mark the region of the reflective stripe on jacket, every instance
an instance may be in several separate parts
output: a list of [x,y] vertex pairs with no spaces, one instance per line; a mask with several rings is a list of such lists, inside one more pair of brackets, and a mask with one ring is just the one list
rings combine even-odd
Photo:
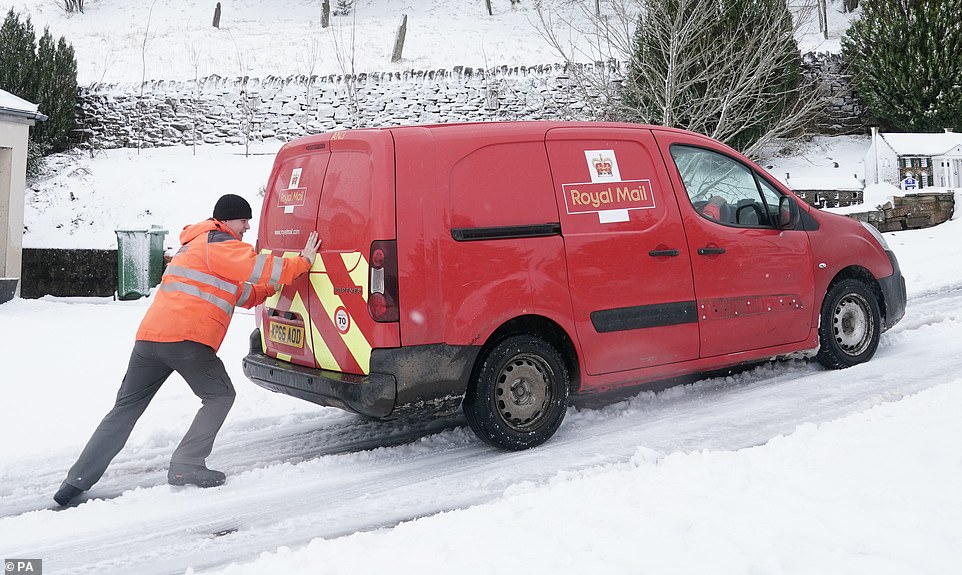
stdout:
[[160,342],[192,340],[219,350],[236,305],[249,308],[261,303],[278,289],[309,269],[309,263],[302,257],[281,258],[266,254],[257,255],[251,246],[243,242],[219,221],[211,219],[184,228],[180,236],[181,247],[168,266],[153,301],[139,327],[135,339]]

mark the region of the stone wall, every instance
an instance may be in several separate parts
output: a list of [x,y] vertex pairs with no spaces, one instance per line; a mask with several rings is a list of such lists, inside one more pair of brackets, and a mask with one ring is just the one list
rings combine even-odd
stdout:
[[952,191],[941,193],[920,193],[894,197],[892,202],[888,202],[880,209],[854,214],[848,214],[853,218],[870,223],[883,232],[887,232],[931,227],[942,223],[950,219],[954,213],[955,195]]
[[821,53],[810,52],[802,56],[803,74],[807,78],[818,82],[823,93],[828,99],[828,108],[824,117],[819,120],[819,132],[826,135],[866,133],[867,111],[858,99],[851,82],[851,75],[846,72],[841,55],[827,52]]
[[[582,120],[600,116],[602,100],[598,95],[585,100],[572,72],[564,64],[500,67],[486,70],[458,67],[448,70],[430,70],[343,75],[227,79],[213,75],[196,81],[154,81],[141,84],[93,84],[80,89],[76,142],[96,148],[136,147],[228,143],[237,144],[264,139],[288,139],[338,128],[474,121],[537,119]],[[811,53],[802,58],[806,74],[820,82],[832,105],[818,129],[827,134],[860,131],[863,111],[848,88],[849,84],[838,55]],[[614,85],[622,79],[623,64],[613,62],[578,65],[579,69]]]
[[[473,121],[535,119],[590,119],[590,111],[563,65],[544,65],[531,67],[499,68],[487,71],[460,67],[450,70],[361,74],[349,77],[341,75],[227,79],[213,76],[194,82],[150,82],[143,84],[95,84],[80,89],[77,142],[100,148],[228,143],[237,144],[265,139],[284,140],[337,128]],[[618,74],[618,66],[612,63],[611,73]]]
[[36,249],[24,248],[21,278],[21,298],[38,298],[45,295],[64,296],[112,296],[117,289],[118,279],[117,250],[73,249]]

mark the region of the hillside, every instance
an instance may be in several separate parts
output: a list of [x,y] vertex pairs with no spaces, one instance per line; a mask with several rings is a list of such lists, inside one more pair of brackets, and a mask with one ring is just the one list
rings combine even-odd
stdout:
[[[530,65],[559,62],[563,58],[541,37],[535,24],[539,21],[538,6],[551,21],[558,23],[570,45],[572,59],[579,61],[593,60],[596,54],[579,30],[590,29],[585,9],[592,9],[595,2],[567,0],[529,0],[513,5],[507,0],[492,0],[493,15],[487,15],[484,0],[357,0],[352,14],[332,17],[332,26],[322,29],[320,0],[223,0],[220,29],[212,27],[214,0],[86,0],[84,14],[65,14],[56,0],[1,0],[0,7],[5,14],[10,8],[30,17],[39,32],[47,25],[55,36],[64,35],[75,47],[78,63],[78,79],[81,85],[97,82],[138,82],[142,80],[184,80],[211,75],[260,77],[382,71],[450,69],[456,66],[480,67]],[[798,0],[790,3],[804,24],[799,37],[801,51],[838,51],[840,38],[851,15],[841,13],[841,0],[829,0],[829,39],[818,34],[817,18],[809,6],[813,0]],[[402,60],[394,65],[390,61],[396,33],[403,14],[409,16]],[[604,14],[614,14],[613,2],[601,2]]]

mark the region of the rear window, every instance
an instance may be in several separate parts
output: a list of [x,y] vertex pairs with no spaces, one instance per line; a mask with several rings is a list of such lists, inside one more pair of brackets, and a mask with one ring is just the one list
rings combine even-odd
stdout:
[[393,209],[387,211],[385,202],[393,202],[393,194],[383,194],[380,204],[374,200],[372,186],[372,175],[376,169],[371,155],[360,150],[345,150],[334,152],[324,181],[322,198],[318,214],[318,230],[324,241],[325,249],[338,250],[355,250],[367,247],[358,244],[359,237],[369,237],[369,229],[379,217],[393,213]]

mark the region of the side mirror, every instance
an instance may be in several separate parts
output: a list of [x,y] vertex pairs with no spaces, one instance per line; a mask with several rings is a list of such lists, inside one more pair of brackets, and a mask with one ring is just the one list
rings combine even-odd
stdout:
[[778,210],[774,224],[776,228],[781,230],[794,229],[800,215],[797,200],[791,196],[782,196],[779,201]]

